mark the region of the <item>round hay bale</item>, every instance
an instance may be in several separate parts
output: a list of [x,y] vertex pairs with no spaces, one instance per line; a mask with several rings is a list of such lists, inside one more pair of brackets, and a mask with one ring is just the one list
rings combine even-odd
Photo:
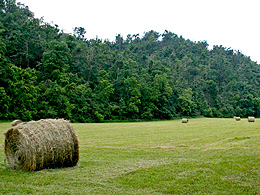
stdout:
[[255,122],[255,117],[248,117],[248,122]]
[[33,171],[48,168],[53,168],[68,167],[75,166],[79,159],[79,144],[77,136],[68,121],[61,119],[43,119],[38,121],[32,121],[14,126],[5,133],[5,153],[9,167],[17,169]]
[[241,119],[241,117],[235,117],[236,122],[237,121],[240,121]]
[[187,118],[183,118],[182,121],[182,123],[188,123],[188,119]]
[[23,122],[20,120],[14,120],[11,124],[11,126],[15,126]]

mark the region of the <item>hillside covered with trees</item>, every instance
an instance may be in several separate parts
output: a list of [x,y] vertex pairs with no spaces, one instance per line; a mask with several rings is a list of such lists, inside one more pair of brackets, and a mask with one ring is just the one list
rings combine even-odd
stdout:
[[43,118],[65,118],[75,122],[99,122],[106,121],[171,119],[184,116],[193,117],[199,116],[214,117],[233,117],[234,115],[244,117],[251,116],[260,117],[260,66],[242,53],[222,46],[215,46],[210,50],[206,41],[193,42],[166,30],[161,34],[152,30],[141,36],[139,34],[129,35],[125,38],[118,34],[114,41],[95,39],[88,40],[84,38],[86,31],[81,27],[75,27],[73,35],[60,31],[58,25],[52,25],[44,22],[43,18],[37,19],[28,7],[13,0],[0,0],[0,120],[11,120],[15,119],[28,120],[35,120]]

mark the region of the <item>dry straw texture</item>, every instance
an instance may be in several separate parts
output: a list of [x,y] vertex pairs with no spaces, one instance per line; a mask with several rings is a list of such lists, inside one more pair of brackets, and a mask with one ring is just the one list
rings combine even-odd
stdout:
[[5,134],[5,152],[8,163],[11,168],[34,171],[32,170],[40,170],[46,168],[51,168],[68,167],[75,166],[79,159],[79,145],[77,136],[68,121],[61,119],[43,119],[38,121],[31,121],[27,123],[20,123],[8,130]]

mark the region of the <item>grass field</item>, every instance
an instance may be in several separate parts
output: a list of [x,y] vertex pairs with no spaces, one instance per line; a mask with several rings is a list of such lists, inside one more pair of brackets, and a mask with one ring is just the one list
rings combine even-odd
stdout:
[[80,160],[77,167],[45,170],[34,172],[29,172],[13,170],[7,167],[4,152],[4,132],[10,127],[10,123],[0,123],[0,194],[128,194],[254,194],[260,194],[260,120],[250,124],[245,118],[238,122],[233,119],[216,119],[201,118],[197,119],[191,119],[185,124],[179,120],[156,122],[122,123],[82,124],[73,124],[80,141]]

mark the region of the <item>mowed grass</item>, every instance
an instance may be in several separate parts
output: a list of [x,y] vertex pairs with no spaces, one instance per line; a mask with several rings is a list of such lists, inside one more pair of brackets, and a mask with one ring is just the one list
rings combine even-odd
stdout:
[[245,118],[238,122],[233,119],[218,119],[201,118],[197,119],[190,119],[188,124],[181,123],[181,120],[154,122],[122,123],[82,124],[72,124],[80,141],[80,160],[77,167],[45,170],[34,172],[29,172],[13,170],[7,167],[4,152],[4,132],[10,127],[10,123],[0,123],[0,194],[128,194],[226,194],[260,194],[260,120],[250,124]]

